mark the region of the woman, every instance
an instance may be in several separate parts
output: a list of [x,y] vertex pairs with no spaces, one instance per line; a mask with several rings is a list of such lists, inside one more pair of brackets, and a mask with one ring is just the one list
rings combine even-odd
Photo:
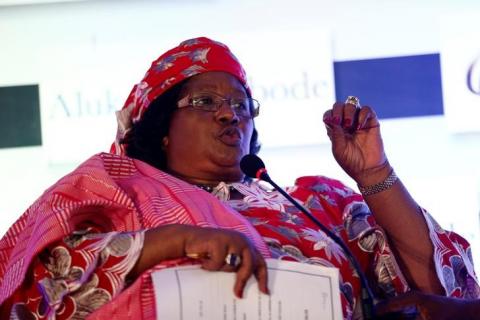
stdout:
[[[277,192],[266,190],[256,182],[245,178],[239,167],[240,160],[245,154],[258,152],[257,133],[252,119],[258,114],[258,103],[252,98],[243,68],[225,45],[205,38],[187,40],[154,61],[143,80],[133,88],[122,110],[118,112],[119,130],[110,154],[96,155],[51,187],[12,227],[0,244],[0,263],[2,315],[14,318],[33,317],[101,319],[105,317],[154,319],[155,311],[150,275],[153,270],[188,263],[200,263],[204,269],[236,272],[235,294],[240,297],[247,280],[253,273],[262,292],[268,293],[265,257],[271,257],[339,268],[341,276],[341,297],[345,320],[361,316],[359,299],[360,283],[343,252],[329,237],[304,217]],[[354,98],[345,103],[337,103],[325,113],[324,120],[336,160],[358,184],[363,196],[357,194],[339,182],[325,177],[300,177],[288,192],[311,210],[314,215],[346,242],[369,277],[379,297],[393,296],[413,288],[424,292],[460,297],[478,297],[478,287],[472,266],[468,244],[456,234],[444,231],[416,204],[395,174],[384,153],[377,117],[371,108],[358,106]]]

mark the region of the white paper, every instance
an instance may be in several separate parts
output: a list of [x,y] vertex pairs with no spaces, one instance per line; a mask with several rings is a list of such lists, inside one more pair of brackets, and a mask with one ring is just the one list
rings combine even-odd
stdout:
[[338,320],[343,319],[340,300],[338,273],[337,269],[286,261],[267,259],[270,295],[265,295],[259,291],[256,279],[252,277],[247,284],[243,299],[239,299],[234,296],[233,289],[235,278],[235,273],[205,271],[198,266],[189,266],[166,269],[154,272],[152,276],[154,286],[157,315],[158,320],[185,320],[189,319],[230,320],[247,320],[251,319],[260,320],[288,320],[309,319]]

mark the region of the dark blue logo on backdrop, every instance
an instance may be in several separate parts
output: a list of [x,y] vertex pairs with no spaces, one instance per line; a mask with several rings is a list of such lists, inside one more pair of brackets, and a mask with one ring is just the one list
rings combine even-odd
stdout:
[[334,62],[336,96],[338,101],[344,101],[348,95],[359,96],[362,103],[374,107],[380,118],[396,118],[439,115],[443,114],[443,102],[439,54],[429,54],[425,55],[405,56],[397,57],[361,60]]
[[469,68],[467,74],[467,84],[468,88],[473,94],[480,95],[480,56],[478,56],[472,63]]

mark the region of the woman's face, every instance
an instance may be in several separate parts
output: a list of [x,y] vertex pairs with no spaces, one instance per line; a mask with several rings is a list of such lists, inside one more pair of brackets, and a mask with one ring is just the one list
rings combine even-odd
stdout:
[[[177,176],[192,183],[203,184],[213,184],[222,181],[228,182],[239,181],[243,179],[243,174],[240,169],[239,164],[242,157],[249,152],[251,136],[253,131],[253,120],[249,118],[239,117],[225,100],[219,110],[214,112],[199,110],[187,107],[176,110],[172,116],[168,136],[164,138],[163,143],[167,158],[167,170]],[[227,98],[242,98],[247,97],[247,93],[241,83],[233,76],[224,72],[208,72],[193,77],[187,81],[182,90],[180,98],[190,95],[196,96],[201,93],[212,93]]]

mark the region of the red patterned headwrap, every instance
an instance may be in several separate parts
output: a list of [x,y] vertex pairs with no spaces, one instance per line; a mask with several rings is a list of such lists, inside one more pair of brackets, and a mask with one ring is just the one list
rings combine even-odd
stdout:
[[141,119],[143,114],[150,104],[154,100],[176,84],[195,75],[211,71],[221,71],[229,73],[236,77],[244,86],[246,90],[250,93],[245,72],[242,66],[226,45],[221,43],[204,37],[200,37],[184,41],[178,46],[166,52],[154,61],[142,80],[133,87],[122,109],[116,112],[118,127],[116,138],[114,143],[112,144],[110,152],[119,155],[125,155],[125,144],[120,143],[131,128],[133,123],[137,122]]

